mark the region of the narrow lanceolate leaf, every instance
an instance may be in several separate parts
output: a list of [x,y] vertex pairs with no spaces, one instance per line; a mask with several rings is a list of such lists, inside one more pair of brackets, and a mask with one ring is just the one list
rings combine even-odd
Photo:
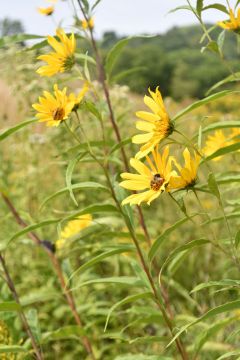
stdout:
[[195,287],[194,288],[191,292],[191,293],[200,291],[207,288],[216,287],[223,287],[221,288],[230,287],[235,287],[240,288],[240,282],[239,280],[225,279],[224,280],[216,281],[212,281],[206,282],[199,284]]
[[23,347],[18,345],[0,345],[0,353],[4,354],[5,353],[17,353],[24,352],[28,351]]
[[131,141],[131,138],[128,138],[121,141],[122,142],[115,144],[117,145],[114,145],[110,151],[110,154],[112,154],[119,149],[130,143],[131,143],[132,139]]
[[[77,183],[73,185],[71,185],[72,190],[95,189],[96,190],[110,191],[108,189],[108,188],[101,184],[94,182],[83,182],[81,183]],[[40,209],[44,206],[50,201],[59,196],[65,194],[70,190],[68,189],[70,188],[66,187],[60,190],[59,190],[44,200],[40,206]]]
[[132,286],[141,287],[144,285],[142,281],[135,277],[121,276],[123,277],[112,277],[96,279],[91,280],[81,283],[76,287],[70,290],[75,290],[88,285],[97,284],[116,284],[126,286]]
[[197,240],[193,240],[181,246],[180,246],[173,251],[172,252],[165,261],[162,267],[161,272],[163,271],[163,270],[169,262],[170,262],[179,254],[183,252],[185,252],[197,247],[204,245],[209,243],[209,240],[205,239],[195,239]]
[[214,9],[224,12],[224,13],[229,15],[229,11],[228,10],[224,5],[216,3],[209,5],[204,7],[202,10],[203,11],[209,10],[210,9]]
[[42,343],[46,343],[52,341],[58,341],[64,339],[72,338],[73,339],[78,339],[86,333],[84,329],[83,328],[76,325],[68,325],[70,326],[65,326],[54,331],[49,332],[42,334]]
[[221,156],[231,153],[233,153],[239,150],[240,148],[240,142],[238,142],[233,144],[222,148],[218,150],[212,154],[203,159],[202,162],[208,161],[218,157]]
[[151,292],[148,291],[146,292],[134,295],[129,296],[123,299],[112,306],[109,311],[108,314],[105,325],[104,329],[104,333],[106,331],[109,321],[110,318],[112,313],[116,310],[117,307],[122,306],[128,303],[134,302],[140,299],[152,298],[153,296]]
[[92,258],[90,260],[86,262],[76,270],[72,273],[68,280],[69,281],[74,277],[78,275],[84,271],[90,268],[101,261],[114,255],[123,253],[127,252],[131,252],[135,250],[134,246],[130,245],[126,245],[119,247],[119,248],[108,251],[107,251]]
[[236,249],[239,247],[240,241],[240,230],[238,230],[235,236],[235,241],[234,241]]
[[184,332],[190,328],[191,326],[195,325],[200,322],[207,320],[219,314],[238,309],[240,309],[240,300],[236,300],[236,301],[229,302],[225,304],[218,306],[210,310],[202,316],[199,318],[182,327],[180,331],[175,335],[167,346],[168,347]]
[[0,134],[0,141],[4,140],[6,138],[12,134],[16,132],[30,124],[37,122],[37,119],[30,119],[18,124],[17,125],[6,130],[1,133]]
[[201,13],[203,8],[203,4],[204,0],[197,0],[197,4],[196,9],[199,16],[201,17]]
[[128,37],[117,42],[109,52],[106,58],[105,68],[107,73],[109,77],[111,73],[114,65],[119,55],[123,49],[128,43],[130,41],[131,37]]
[[66,172],[66,184],[71,198],[76,206],[78,206],[77,200],[75,198],[73,190],[72,179],[72,175],[75,167],[80,159],[82,159],[87,153],[86,151],[85,153],[79,154],[69,162]]
[[209,189],[213,195],[217,197],[220,202],[221,199],[220,194],[217,182],[214,174],[212,173],[210,173],[208,177],[208,185]]
[[[89,206],[70,215],[62,219],[61,222],[68,221],[76,218],[81,215],[89,214],[104,213],[119,213],[116,207],[110,204],[95,204]],[[57,221],[59,221],[58,219]]]
[[[207,126],[204,128],[202,128],[202,133],[205,134],[205,133],[214,131],[220,129],[235,128],[239,128],[240,126],[240,120],[236,121],[226,121],[216,122]],[[200,133],[195,133],[194,137],[197,137],[199,134]]]
[[176,121],[177,120],[183,116],[200,107],[211,102],[216,100],[234,93],[238,92],[240,91],[229,90],[225,90],[220,92],[219,92],[209,96],[205,98],[195,102],[179,112],[175,116],[172,120],[172,121]]
[[0,48],[12,45],[12,44],[19,43],[23,42],[27,40],[32,40],[41,39],[45,36],[40,35],[26,34],[17,34],[13,35],[0,38]]
[[[240,350],[234,350],[236,351],[231,351],[224,354],[217,358],[216,360],[220,360],[227,359],[227,360],[234,356],[240,355]],[[240,358],[236,359],[238,360]]]
[[185,10],[192,11],[191,7],[186,5],[187,6],[179,6],[175,8],[170,10],[168,13],[169,14],[174,13],[181,10]]
[[207,95],[219,87],[225,84],[232,82],[238,82],[240,79],[240,72],[237,72],[233,74],[228,76],[222,80],[213,85],[209,90],[208,89]]
[[14,302],[1,302],[0,305],[0,313],[1,311],[3,312],[8,311],[12,312],[17,311],[17,312],[21,310],[21,306],[18,303]]
[[16,233],[9,239],[7,244],[8,244],[12,241],[28,233],[40,228],[54,224],[55,224],[60,221],[58,220],[60,219],[49,219],[51,220],[46,220],[39,223],[30,225],[26,227],[22,230]]
[[[184,218],[178,221],[170,227],[163,231],[163,232],[153,243],[149,252],[148,256],[150,261],[152,261],[155,256],[161,245],[167,238],[172,232],[180,226],[184,224],[185,222],[189,220],[189,218],[185,217]],[[190,218],[194,217],[196,215],[192,215]]]

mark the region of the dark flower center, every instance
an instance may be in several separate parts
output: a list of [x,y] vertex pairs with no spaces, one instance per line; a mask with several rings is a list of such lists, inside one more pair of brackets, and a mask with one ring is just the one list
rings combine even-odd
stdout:
[[152,190],[157,191],[160,189],[164,182],[165,181],[164,178],[162,178],[160,174],[155,174],[153,177],[153,178],[150,183],[150,186]]
[[65,113],[63,108],[59,107],[60,108],[55,109],[52,114],[54,120],[59,121],[59,120],[63,120]]

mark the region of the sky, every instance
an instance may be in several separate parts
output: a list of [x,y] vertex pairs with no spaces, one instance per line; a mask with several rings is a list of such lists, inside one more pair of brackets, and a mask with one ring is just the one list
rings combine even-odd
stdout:
[[[171,27],[191,24],[196,23],[193,14],[187,11],[179,11],[174,13],[168,14],[169,11],[177,6],[186,5],[186,0],[101,0],[94,14],[96,35],[100,37],[105,31],[114,30],[120,35],[130,35],[148,33],[152,34],[165,32]],[[63,1],[59,0],[56,5],[56,9],[53,17],[46,17],[41,15],[36,11],[37,7],[46,7],[50,5],[48,0],[0,0],[0,18],[6,17],[21,20],[27,33],[31,34],[42,35],[53,34],[57,25],[61,24],[66,30],[70,30],[72,11],[72,1],[76,2],[76,0],[67,0]],[[222,12],[209,10],[205,12],[204,21],[214,22],[227,18]],[[204,0],[205,5],[212,4],[218,2],[226,5],[226,0]],[[230,4],[234,4],[235,0],[230,0]],[[196,0],[191,0],[193,5]]]

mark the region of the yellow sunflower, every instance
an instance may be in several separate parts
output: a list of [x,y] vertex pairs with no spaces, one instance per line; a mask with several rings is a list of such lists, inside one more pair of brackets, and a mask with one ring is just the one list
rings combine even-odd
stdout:
[[70,94],[69,97],[70,100],[74,101],[74,106],[73,111],[77,110],[83,98],[89,89],[89,82],[87,81],[85,81],[82,89],[77,96],[73,93]]
[[[214,133],[214,135],[209,135],[206,140],[206,144],[202,151],[204,155],[208,156],[212,154],[218,150],[224,147],[232,144],[233,142],[229,140],[228,139],[225,135],[222,130],[216,130]],[[220,155],[219,157],[212,159],[215,161],[219,161],[221,157]]]
[[56,34],[60,41],[57,41],[53,36],[48,36],[48,44],[56,51],[44,55],[40,55],[37,59],[44,61],[48,64],[40,67],[36,72],[41,76],[46,76],[50,77],[57,73],[63,73],[63,72],[71,69],[75,62],[74,54],[76,49],[76,42],[74,34],[69,37],[66,35],[63,29],[57,29]]
[[66,243],[66,240],[76,235],[82,230],[87,227],[91,225],[92,221],[92,217],[91,214],[86,214],[81,216],[80,216],[75,219],[68,222],[68,223],[61,232],[60,237],[61,238],[56,241],[56,248],[59,249],[63,248]]
[[167,145],[164,150],[162,155],[160,155],[157,149],[153,150],[152,154],[154,162],[147,156],[146,158],[148,166],[136,158],[132,158],[130,161],[131,166],[138,172],[138,174],[126,173],[122,173],[121,176],[123,180],[120,184],[123,188],[131,190],[146,190],[140,193],[131,195],[126,198],[122,203],[122,205],[128,204],[132,205],[136,204],[140,205],[142,201],[143,202],[147,202],[149,206],[153,200],[160,196],[162,192],[171,190],[171,181],[173,176],[176,175],[176,172],[172,171],[172,165],[173,157],[169,157],[169,148]]
[[43,15],[48,16],[52,15],[54,11],[54,6],[50,6],[46,8],[39,8],[37,9],[39,13]]
[[163,139],[172,133],[173,129],[173,125],[170,120],[165,108],[161,94],[157,86],[155,93],[149,89],[150,96],[144,96],[144,103],[149,107],[152,112],[142,111],[136,112],[136,116],[143,120],[137,121],[136,126],[137,129],[146,132],[143,134],[136,135],[132,138],[132,142],[136,144],[145,144],[140,147],[140,151],[136,154],[136,158],[140,159],[145,156],[154,149],[157,144]]
[[94,21],[92,17],[87,21],[86,19],[81,20],[81,25],[84,30],[91,29],[95,28],[94,27]]
[[54,86],[54,95],[46,91],[42,92],[44,96],[39,97],[39,103],[32,104],[32,106],[37,112],[36,116],[40,122],[47,122],[47,126],[57,126],[64,120],[68,118],[75,104],[75,102],[72,97],[68,97],[66,93],[67,89],[66,86],[62,91],[58,89],[57,83]]
[[171,183],[172,187],[176,189],[185,188],[189,188],[195,185],[197,178],[197,172],[199,165],[201,157],[195,152],[194,151],[194,156],[192,159],[189,151],[186,147],[183,152],[183,156],[185,161],[184,167],[181,167],[175,159],[174,158],[174,162],[178,170],[180,175],[178,176],[174,176],[172,179]]
[[234,11],[231,9],[230,8],[229,13],[230,19],[225,21],[219,22],[217,24],[224,29],[228,30],[232,30],[234,31],[239,30],[240,26],[240,7],[237,12],[237,16],[235,17]]
[[231,132],[231,138],[232,138],[236,141],[238,141],[240,136],[240,128],[233,128]]

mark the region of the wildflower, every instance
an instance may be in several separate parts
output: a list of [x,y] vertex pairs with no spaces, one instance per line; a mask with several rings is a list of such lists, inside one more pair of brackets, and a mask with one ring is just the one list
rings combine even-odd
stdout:
[[94,27],[94,21],[92,17],[88,20],[85,19],[81,20],[81,25],[84,30],[91,29],[95,28]]
[[39,13],[43,15],[48,16],[52,15],[54,11],[54,6],[50,6],[46,8],[39,8],[37,9]]
[[[206,144],[202,151],[204,155],[208,156],[212,154],[218,150],[222,148],[231,144],[233,142],[228,140],[222,130],[216,130],[213,135],[207,137]],[[216,161],[220,160],[221,156],[217,157],[212,160]]]
[[233,128],[231,132],[231,139],[232,137],[235,141],[239,140],[240,134],[240,128]]
[[64,120],[68,118],[76,102],[71,97],[66,95],[66,86],[62,91],[58,89],[57,83],[54,86],[54,96],[50,93],[46,91],[43,92],[44,97],[39,97],[39,102],[32,105],[33,108],[38,112],[36,115],[40,122],[47,122],[47,126],[57,126]]
[[129,203],[130,205],[137,204],[141,204],[141,202],[147,202],[149,206],[153,200],[160,196],[162,192],[171,190],[171,179],[176,173],[172,169],[172,164],[173,158],[168,156],[169,154],[169,148],[170,147],[166,146],[161,157],[157,149],[153,150],[152,155],[154,160],[154,164],[148,156],[146,157],[149,167],[139,160],[133,157],[130,161],[131,166],[138,172],[138,174],[126,173],[122,173],[121,176],[124,180],[119,184],[126,189],[133,190],[146,190],[146,191],[128,196],[121,204],[124,205]]
[[235,31],[239,30],[240,26],[240,7],[237,12],[237,16],[235,18],[234,12],[230,7],[229,13],[230,19],[225,21],[219,22],[217,24],[224,29],[228,30],[232,30]]
[[56,242],[56,248],[59,249],[63,248],[66,242],[66,240],[78,234],[83,229],[89,227],[92,222],[92,218],[91,214],[87,214],[80,216],[77,218],[68,222],[68,223],[61,232],[60,238]]
[[77,110],[82,100],[86,93],[89,89],[89,83],[90,82],[86,81],[85,82],[82,89],[77,96],[73,93],[72,92],[69,96],[69,100],[70,98],[73,102],[74,100],[74,106],[72,110],[75,111]]
[[137,129],[145,132],[145,134],[136,135],[132,138],[132,142],[136,144],[145,144],[140,147],[140,151],[136,154],[136,158],[139,159],[145,156],[154,149],[154,148],[160,141],[168,136],[172,133],[173,129],[173,125],[170,120],[165,108],[161,94],[157,86],[155,93],[149,89],[150,96],[144,96],[144,103],[151,109],[152,113],[145,111],[137,111],[136,116],[145,121],[137,121],[136,126]]
[[74,54],[76,47],[76,42],[74,34],[69,37],[68,38],[63,29],[57,29],[56,34],[60,41],[57,41],[53,36],[48,36],[48,44],[56,51],[44,55],[40,55],[37,59],[45,61],[48,65],[41,66],[36,72],[41,76],[46,76],[50,77],[57,73],[63,73],[63,72],[71,69],[75,62]]
[[185,161],[184,167],[180,166],[177,161],[174,161],[177,168],[179,170],[180,176],[174,176],[172,179],[172,187],[176,189],[185,188],[189,188],[194,186],[196,182],[197,178],[197,172],[199,165],[201,157],[201,156],[194,152],[194,156],[192,159],[189,151],[186,147],[183,152],[183,156]]

